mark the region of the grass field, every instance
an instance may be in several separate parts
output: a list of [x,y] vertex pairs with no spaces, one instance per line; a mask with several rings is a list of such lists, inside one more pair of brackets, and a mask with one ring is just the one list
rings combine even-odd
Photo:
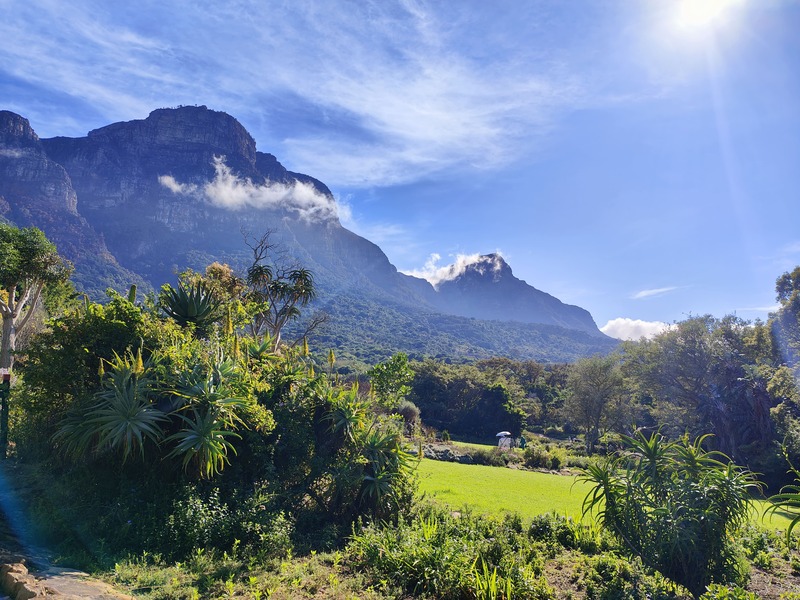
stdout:
[[419,463],[420,488],[428,497],[457,509],[467,506],[478,512],[495,515],[510,512],[515,512],[526,518],[554,511],[563,515],[580,518],[582,501],[589,488],[574,477],[496,467],[463,464],[424,459]]
[[[467,507],[479,513],[493,515],[514,512],[528,520],[540,514],[553,512],[577,519],[581,518],[583,500],[590,487],[575,477],[505,468],[463,464],[424,459],[419,464],[420,489],[429,498],[457,510]],[[762,514],[768,503],[759,500],[753,520],[770,528],[785,529],[790,520],[785,514],[776,514],[762,519]]]

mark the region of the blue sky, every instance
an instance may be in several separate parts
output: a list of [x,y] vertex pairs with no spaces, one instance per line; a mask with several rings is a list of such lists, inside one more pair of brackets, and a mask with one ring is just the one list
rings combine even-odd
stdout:
[[519,278],[565,301],[589,309],[600,327],[616,318],[665,323],[704,313],[763,319],[774,304],[774,280],[800,263],[800,0],[652,0],[338,1],[182,1],[0,0],[0,107],[26,116],[40,136],[78,136],[111,122],[143,118],[154,108],[198,103],[233,114],[252,133],[260,150],[275,154],[287,168],[323,179],[337,196],[342,224],[380,245],[399,270],[422,273],[477,253],[501,252]]

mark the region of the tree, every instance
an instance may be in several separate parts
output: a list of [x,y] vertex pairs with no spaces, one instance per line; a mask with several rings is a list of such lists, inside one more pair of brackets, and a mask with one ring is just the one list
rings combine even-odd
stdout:
[[[309,304],[316,296],[315,282],[311,271],[296,264],[287,265],[275,260],[271,266],[265,262],[276,246],[269,241],[270,231],[259,238],[245,241],[253,253],[253,264],[248,268],[246,280],[249,300],[256,307],[251,326],[251,332],[255,338],[268,335],[272,340],[274,350],[280,346],[282,330],[287,323],[296,319],[301,315],[300,308]],[[312,317],[300,339],[326,320],[325,315]]]
[[408,364],[407,354],[397,353],[388,360],[374,366],[366,373],[370,380],[371,385],[379,403],[389,409],[397,407],[410,391],[409,384],[414,375]]
[[21,229],[0,223],[0,286],[3,290],[0,294],[0,313],[3,323],[0,353],[0,368],[11,370],[13,366],[17,333],[25,328],[41,295],[45,285],[58,283],[67,280],[72,270],[71,265],[59,256],[54,244],[47,239],[42,231],[34,227]]
[[792,368],[800,365],[800,265],[792,271],[785,273],[776,280],[776,298],[781,306],[773,318],[773,330],[776,340],[777,349],[783,361]]
[[[772,445],[774,426],[770,417],[770,409],[780,401],[769,392],[769,383],[773,370],[771,363],[771,345],[765,339],[765,332],[760,324],[753,326],[732,315],[719,319],[707,315],[687,319],[674,325],[670,329],[650,340],[626,344],[623,365],[623,371],[632,388],[651,403],[651,413],[657,425],[668,435],[676,437],[687,431],[695,437],[707,432],[715,434],[710,443],[740,463],[754,465],[750,460],[772,460],[777,457]],[[759,463],[759,470],[771,468]]]
[[600,436],[600,429],[609,418],[613,405],[622,399],[624,388],[619,365],[619,357],[615,355],[596,356],[580,360],[575,363],[568,377],[569,394],[564,407],[565,413],[580,426],[584,429],[587,452],[592,452],[595,444]]

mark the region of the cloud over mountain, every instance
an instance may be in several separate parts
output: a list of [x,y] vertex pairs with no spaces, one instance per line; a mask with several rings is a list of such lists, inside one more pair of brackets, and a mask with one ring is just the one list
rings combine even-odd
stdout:
[[442,266],[438,266],[442,256],[437,253],[431,254],[422,269],[408,271],[404,271],[405,274],[424,279],[432,284],[436,288],[443,282],[453,280],[464,274],[468,267],[473,266],[482,274],[488,271],[498,272],[501,268],[503,263],[500,251],[490,255],[472,254],[458,254],[453,264]]
[[215,156],[213,163],[215,171],[214,179],[203,185],[181,183],[169,175],[161,175],[158,179],[160,184],[175,194],[193,196],[204,200],[215,206],[232,210],[239,210],[249,208],[274,210],[281,209],[293,212],[301,219],[308,222],[323,222],[339,218],[335,201],[317,191],[312,184],[299,181],[295,181],[290,184],[271,182],[259,185],[246,178],[239,177],[226,165],[224,157]]

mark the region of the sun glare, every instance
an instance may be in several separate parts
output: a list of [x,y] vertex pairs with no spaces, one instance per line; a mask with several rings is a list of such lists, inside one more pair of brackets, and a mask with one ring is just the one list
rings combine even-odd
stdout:
[[679,6],[677,16],[677,22],[680,27],[684,29],[702,29],[713,26],[721,19],[724,18],[729,9],[734,5],[739,3],[739,0],[681,0]]

